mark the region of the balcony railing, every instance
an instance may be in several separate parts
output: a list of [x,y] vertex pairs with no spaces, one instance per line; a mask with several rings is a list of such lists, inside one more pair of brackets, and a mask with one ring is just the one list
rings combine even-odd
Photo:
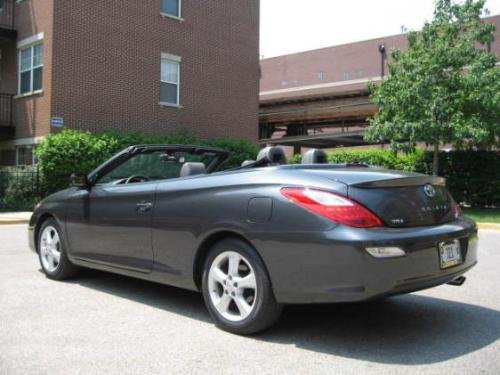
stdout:
[[15,4],[15,0],[0,0],[0,29],[14,30],[14,18]]
[[1,94],[0,92],[0,126],[11,126],[13,125],[12,120],[12,115],[13,95],[11,94]]
[[12,139],[15,134],[15,129],[13,125],[12,115],[13,113],[13,95],[9,94],[0,94],[0,140],[5,140]]

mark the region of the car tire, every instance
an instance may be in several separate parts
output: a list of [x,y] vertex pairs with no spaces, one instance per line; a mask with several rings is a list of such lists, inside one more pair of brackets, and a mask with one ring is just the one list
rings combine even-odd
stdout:
[[211,249],[205,259],[202,278],[202,291],[205,302],[210,314],[218,327],[231,333],[247,335],[263,331],[273,325],[278,320],[283,306],[276,302],[269,277],[263,262],[255,250],[248,243],[236,238],[227,238],[216,243]]
[[62,280],[67,279],[76,275],[78,271],[78,268],[70,262],[67,256],[62,233],[58,224],[55,219],[47,219],[42,224],[38,233],[37,244],[38,255],[42,270],[48,278],[55,280]]

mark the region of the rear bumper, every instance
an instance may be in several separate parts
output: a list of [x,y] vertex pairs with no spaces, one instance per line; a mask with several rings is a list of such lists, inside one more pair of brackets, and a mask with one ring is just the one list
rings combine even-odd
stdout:
[[[359,229],[340,226],[326,232],[293,234],[284,241],[269,239],[255,244],[268,267],[277,301],[284,303],[349,302],[368,300],[387,295],[413,292],[446,283],[465,273],[477,263],[477,229],[475,223],[467,219],[459,219],[454,222],[439,226],[398,229],[383,228],[373,229]],[[441,270],[437,243],[453,239],[461,239],[463,264]],[[364,248],[376,246],[399,246],[407,253],[404,257],[386,259],[374,258]]]

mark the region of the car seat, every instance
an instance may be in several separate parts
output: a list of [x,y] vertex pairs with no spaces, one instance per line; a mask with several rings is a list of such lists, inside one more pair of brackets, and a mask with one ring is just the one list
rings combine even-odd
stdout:
[[317,149],[311,149],[304,154],[302,158],[301,164],[327,164],[328,162],[327,155],[323,150]]

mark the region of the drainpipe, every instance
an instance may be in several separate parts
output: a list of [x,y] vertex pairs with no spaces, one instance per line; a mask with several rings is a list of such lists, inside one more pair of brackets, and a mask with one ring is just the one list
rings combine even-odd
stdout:
[[381,77],[383,78],[385,75],[385,65],[386,53],[386,49],[385,44],[381,43],[378,47],[379,52],[381,56]]

